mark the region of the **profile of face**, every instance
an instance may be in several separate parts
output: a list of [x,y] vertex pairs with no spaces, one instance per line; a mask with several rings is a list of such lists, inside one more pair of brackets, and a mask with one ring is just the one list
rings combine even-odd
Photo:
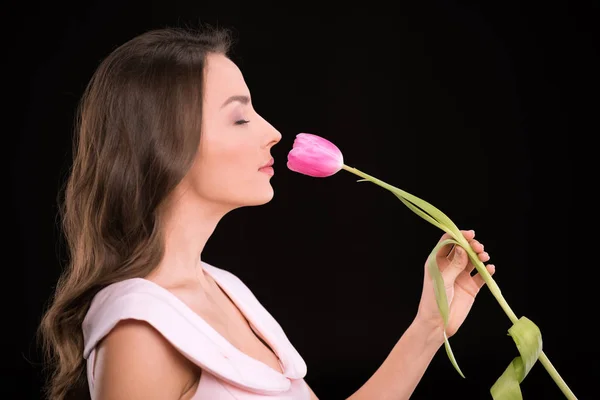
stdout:
[[274,195],[270,180],[273,173],[273,168],[261,168],[272,163],[271,148],[280,141],[281,135],[276,129],[257,113],[252,104],[249,89],[238,66],[225,55],[213,53],[207,55],[205,67],[202,127],[198,151],[193,165],[184,178],[184,182],[203,203],[225,212],[239,207],[259,205],[269,202]]

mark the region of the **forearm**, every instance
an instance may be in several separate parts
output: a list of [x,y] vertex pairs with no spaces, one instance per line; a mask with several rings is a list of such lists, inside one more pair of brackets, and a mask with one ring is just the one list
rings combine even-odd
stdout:
[[347,400],[405,400],[410,398],[435,354],[443,344],[443,335],[441,331],[435,331],[415,319],[397,343],[381,366],[367,382],[356,392]]

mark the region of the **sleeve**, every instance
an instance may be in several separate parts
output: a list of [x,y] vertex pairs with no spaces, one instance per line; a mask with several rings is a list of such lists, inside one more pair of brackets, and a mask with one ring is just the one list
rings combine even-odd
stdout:
[[[96,295],[82,325],[84,336],[84,357],[92,366],[96,346],[121,320],[130,319],[145,321],[157,330],[179,351],[190,360],[207,372],[235,386],[264,393],[277,393],[289,389],[290,381],[282,376],[273,376],[263,370],[259,371],[245,359],[238,354],[231,344],[215,332],[211,326],[190,309],[180,300],[165,289],[141,278],[114,284],[103,290]],[[93,368],[87,372],[91,387],[93,383],[94,372]]]

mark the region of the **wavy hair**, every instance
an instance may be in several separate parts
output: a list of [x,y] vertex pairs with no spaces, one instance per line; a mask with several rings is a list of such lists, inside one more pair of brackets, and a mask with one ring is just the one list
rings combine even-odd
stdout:
[[200,138],[205,62],[208,53],[228,54],[232,38],[226,29],[200,29],[164,28],[143,33],[118,47],[101,62],[84,91],[77,110],[73,143],[73,163],[61,194],[60,208],[61,226],[67,244],[68,262],[59,278],[53,295],[40,323],[39,332],[45,363],[47,381],[44,386],[45,395],[52,400],[90,399],[83,349],[82,322],[96,293],[107,285],[130,278],[147,276],[157,265],[163,256],[163,237],[161,229],[161,212],[170,194],[190,168],[196,155]]

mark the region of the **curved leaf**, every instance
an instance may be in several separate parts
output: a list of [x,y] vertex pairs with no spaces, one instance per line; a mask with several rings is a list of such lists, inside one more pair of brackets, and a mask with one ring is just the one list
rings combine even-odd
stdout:
[[426,212],[443,226],[447,227],[452,232],[457,236],[461,235],[458,228],[450,218],[440,210],[431,204],[403,190],[389,184],[352,167],[344,166],[343,168],[352,172],[364,178],[364,179],[358,181],[369,181],[394,193],[397,197],[405,199],[416,205]]
[[438,222],[438,221],[428,214],[423,210],[418,207],[398,194],[393,192],[394,195],[398,198],[410,209],[418,215],[435,226],[444,231],[448,232],[449,230]]
[[490,390],[493,399],[498,400],[522,400],[522,394],[520,388],[520,384],[525,378],[538,359],[542,349],[542,339],[540,330],[532,321],[525,317],[521,317],[508,331],[510,335],[516,343],[520,356],[513,359],[512,361]]
[[444,281],[436,260],[437,252],[443,247],[449,244],[460,245],[455,239],[446,239],[438,243],[431,253],[427,261],[427,268],[433,282],[434,293],[439,310],[444,322],[444,343],[446,352],[453,366],[462,377],[465,378],[452,352],[446,332],[446,327],[448,323],[449,311],[449,306]]

